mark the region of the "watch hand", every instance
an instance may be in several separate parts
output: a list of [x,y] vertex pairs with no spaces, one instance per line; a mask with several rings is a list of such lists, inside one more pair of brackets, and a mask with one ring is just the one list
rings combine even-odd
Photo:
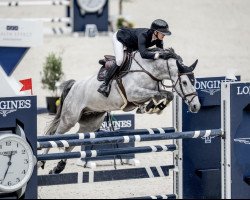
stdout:
[[7,156],[9,157],[8,167],[5,173],[3,180],[5,180],[6,177],[10,167],[12,164],[11,162],[13,154],[11,151],[11,155]]

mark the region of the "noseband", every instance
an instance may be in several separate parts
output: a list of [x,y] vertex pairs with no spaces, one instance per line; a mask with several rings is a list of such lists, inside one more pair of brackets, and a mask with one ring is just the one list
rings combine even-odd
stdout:
[[[188,103],[189,104],[191,104],[194,99],[194,98],[198,96],[197,92],[194,92],[189,94],[185,94],[183,87],[183,85],[181,83],[181,76],[184,75],[193,75],[195,74],[191,72],[189,73],[178,73],[178,78],[175,84],[172,85],[174,86],[172,86],[175,91],[178,95],[182,97],[182,99]],[[176,89],[176,86],[179,82],[179,85],[181,89],[183,96],[178,93]],[[192,96],[193,96],[191,100],[188,100],[188,97]],[[171,79],[172,83],[173,83],[172,77]]]

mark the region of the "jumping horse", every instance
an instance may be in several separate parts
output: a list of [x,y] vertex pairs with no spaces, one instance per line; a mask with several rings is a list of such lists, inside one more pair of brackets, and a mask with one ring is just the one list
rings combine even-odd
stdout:
[[[195,87],[195,78],[193,72],[198,62],[198,59],[189,67],[185,66],[181,61],[180,57],[171,49],[159,50],[161,49],[154,49],[151,51],[157,51],[165,55],[163,59],[153,60],[143,59],[139,52],[134,52],[131,61],[130,69],[126,71],[126,73],[121,76],[112,82],[112,88],[108,98],[97,92],[98,89],[101,83],[98,81],[97,74],[80,81],[70,80],[64,83],[64,88],[61,97],[61,103],[57,113],[54,119],[47,130],[46,135],[62,134],[67,132],[79,122],[80,127],[78,131],[79,133],[92,132],[99,130],[107,112],[120,110],[129,111],[142,107],[152,100],[157,105],[161,105],[164,99],[165,104],[173,100],[173,92],[175,92],[185,101],[188,106],[190,111],[194,113],[198,112],[201,106],[198,97]],[[53,174],[61,173],[64,169],[66,165],[66,160],[62,160],[58,164],[50,173]],[[163,87],[165,80],[170,80],[171,84],[172,85]],[[73,147],[65,148],[66,153],[72,151]],[[166,87],[172,88],[172,91],[167,91]],[[48,153],[50,149],[46,149],[44,154]],[[45,163],[40,163],[43,168]]]

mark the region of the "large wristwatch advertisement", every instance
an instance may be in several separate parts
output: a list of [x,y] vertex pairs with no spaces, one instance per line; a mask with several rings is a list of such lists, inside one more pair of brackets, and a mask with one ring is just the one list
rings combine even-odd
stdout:
[[0,138],[0,164],[1,162],[0,169],[0,196],[3,196],[7,198],[20,198],[24,194],[27,184],[31,177],[33,173],[34,167],[36,163],[36,159],[33,153],[32,149],[26,139],[25,134],[22,129],[18,124],[14,133],[10,131],[1,131]]
[[103,8],[105,5],[107,1],[108,0],[77,0],[79,6],[81,11],[81,14],[84,15],[86,13],[93,13],[98,12],[98,14],[101,14],[103,10]]

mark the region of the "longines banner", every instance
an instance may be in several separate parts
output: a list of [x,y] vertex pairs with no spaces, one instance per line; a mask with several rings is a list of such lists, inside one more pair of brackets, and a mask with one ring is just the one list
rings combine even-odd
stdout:
[[5,47],[28,47],[41,46],[43,42],[43,25],[42,21],[28,20],[23,20],[5,19],[1,19],[0,22],[0,46]]
[[[112,123],[115,130],[131,130],[135,129],[135,116],[132,114],[115,114],[117,115],[112,115]],[[110,121],[107,121],[107,117],[105,117],[105,119],[100,128],[100,130],[105,131],[111,131],[111,126]]]

